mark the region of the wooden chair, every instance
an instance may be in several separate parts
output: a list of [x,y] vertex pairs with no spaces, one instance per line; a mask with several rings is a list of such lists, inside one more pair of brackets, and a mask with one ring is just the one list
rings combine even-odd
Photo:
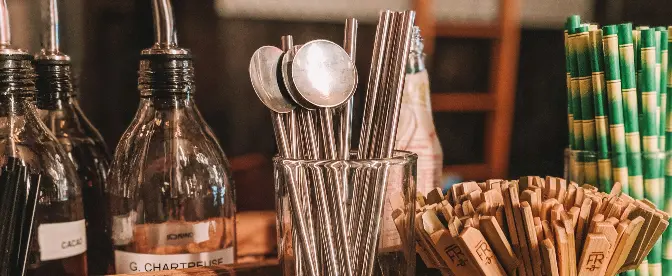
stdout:
[[450,165],[445,167],[443,171],[457,173],[466,179],[482,180],[490,178],[506,178],[508,173],[510,143],[512,132],[520,32],[520,0],[499,0],[499,12],[497,20],[489,24],[456,24],[436,22],[432,0],[413,0],[413,6],[417,13],[416,23],[421,29],[425,43],[425,53],[431,58],[435,48],[436,37],[447,37],[477,39],[487,39],[492,40],[489,93],[456,92],[435,91],[432,95],[432,109],[436,112],[487,112],[485,127],[485,163],[480,164]]

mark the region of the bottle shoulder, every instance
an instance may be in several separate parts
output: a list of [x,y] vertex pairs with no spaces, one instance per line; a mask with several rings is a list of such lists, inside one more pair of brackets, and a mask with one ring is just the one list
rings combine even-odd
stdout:
[[[57,217],[66,216],[63,221],[68,221],[81,218],[81,191],[80,180],[77,175],[75,167],[68,155],[54,138],[39,130],[21,132],[24,134],[10,138],[4,137],[0,138],[0,156],[4,157],[1,162],[5,163],[9,155],[20,160],[28,168],[29,172],[39,178],[40,192],[38,203],[39,208],[46,206],[58,206],[64,210],[51,214]],[[53,219],[51,215],[44,221],[61,221],[61,217]]]
[[175,188],[180,193],[185,192],[185,186],[199,194],[212,193],[212,187],[226,187],[231,188],[231,172],[227,158],[221,149],[202,122],[188,115],[183,116],[178,121],[173,118],[169,121],[163,116],[154,116],[157,114],[138,114],[124,134],[117,147],[110,169],[109,178],[110,193],[129,197],[136,196],[144,189],[157,189],[161,188],[165,191],[165,185]]

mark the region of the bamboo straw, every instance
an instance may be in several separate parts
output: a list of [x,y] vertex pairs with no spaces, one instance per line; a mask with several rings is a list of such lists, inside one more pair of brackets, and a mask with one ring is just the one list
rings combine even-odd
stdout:
[[603,26],[603,43],[604,49],[605,69],[606,87],[608,95],[610,139],[612,154],[612,169],[614,182],[621,182],[623,192],[627,194],[630,190],[628,182],[628,171],[626,155],[626,142],[623,113],[623,100],[621,92],[621,86],[619,60],[618,37],[616,25]]
[[[662,271],[664,275],[672,275],[672,230],[667,229],[663,237]],[[672,185],[672,163],[666,155],[665,157],[666,161],[665,173],[664,210],[669,213],[672,211],[672,188],[668,185]],[[666,152],[672,150],[672,117],[671,119],[672,113],[667,109],[672,108],[672,97],[667,97],[665,104],[666,117],[665,124],[665,143],[664,148]],[[669,59],[672,58],[672,55],[668,55],[666,60],[668,65],[664,67],[667,71],[663,78],[667,81],[664,89],[668,93],[672,93],[672,71],[667,66],[672,64]],[[662,44],[669,48],[669,44],[672,44],[672,35],[669,34],[672,32],[672,27],[668,27],[667,36],[667,42]]]
[[[643,149],[645,154],[644,159],[644,173],[645,197],[657,205],[661,205],[662,199],[659,193],[661,184],[658,178],[660,163],[657,157],[649,154],[655,153],[659,153],[657,112],[658,94],[656,90],[656,52],[655,29],[644,29],[641,32],[641,70],[639,87],[641,87],[643,113],[642,137]],[[661,275],[655,271],[660,270],[660,247],[655,246],[647,258],[649,265],[649,273],[654,272],[654,275]]]
[[[568,57],[570,69],[570,82],[571,102],[573,114],[573,123],[574,145],[573,150],[580,151],[584,150],[583,129],[583,119],[581,107],[581,99],[579,85],[579,79],[575,40],[577,39],[578,33],[576,32],[577,28],[572,28],[573,24],[578,25],[578,22],[569,22],[567,32],[568,30]],[[583,157],[580,153],[570,165],[572,168],[573,179],[576,179],[578,174],[584,173],[584,166]]]
[[[657,118],[658,96],[656,89],[657,84],[655,79],[656,61],[655,34],[655,29],[646,29],[641,31],[641,70],[639,87],[641,87],[643,113],[642,122],[642,141],[644,154],[659,153],[658,132],[659,127]],[[659,193],[660,189],[658,180],[659,170],[659,161],[648,154],[644,159],[644,171],[645,197],[656,204],[660,204],[662,200]]]
[[[667,146],[665,130],[667,115],[667,77],[669,68],[668,55],[668,33],[665,27],[660,26],[656,28],[660,35],[660,51],[661,69],[659,83],[659,104],[660,108],[659,123],[659,138],[660,150],[664,151]],[[666,171],[666,164],[670,161],[668,155],[663,155],[661,159],[660,172],[661,184],[659,194],[663,196],[663,200],[659,205],[662,209],[666,204],[666,190],[670,189],[666,187],[665,173]],[[662,242],[666,240],[664,239],[659,240],[655,246],[660,248],[661,262],[661,273],[664,273],[665,266],[663,253],[665,249]],[[662,274],[665,275],[670,275],[672,272],[668,269],[668,274]]]
[[630,189],[630,195],[638,199],[643,198],[643,190],[642,167],[640,154],[641,150],[640,145],[637,97],[636,89],[634,53],[633,45],[632,30],[631,23],[618,24],[619,55],[620,71],[621,75],[624,113],[624,120],[626,136],[626,147],[628,166],[628,170]]
[[589,32],[589,48],[592,76],[593,95],[595,114],[595,121],[597,142],[598,154],[598,177],[600,190],[610,192],[612,184],[611,160],[609,154],[610,150],[609,123],[609,116],[607,104],[607,97],[605,89],[605,80],[603,60],[602,35],[602,30],[598,29]]
[[571,74],[571,70],[569,48],[569,31],[567,30],[577,28],[580,22],[580,18],[578,15],[574,15],[567,18],[565,25],[564,36],[564,40],[566,63],[565,62],[566,70],[566,83],[567,99],[568,119],[569,141],[569,148],[573,150],[576,149],[574,129],[574,118],[572,104]]
[[662,52],[663,54],[662,45],[662,34],[661,27],[656,27],[655,30],[656,54],[656,72],[655,70],[656,78],[656,89],[658,97],[657,104],[657,113],[656,115],[657,119],[656,124],[658,128],[658,140],[659,146],[657,147],[661,150],[664,149],[663,142],[664,144],[664,133],[662,129],[662,119],[665,117],[662,117],[663,111],[662,91],[665,87],[661,81],[663,78],[661,77],[663,72],[662,63]]
[[[591,152],[596,152],[597,148],[595,136],[595,125],[594,108],[592,90],[592,79],[590,71],[589,31],[587,25],[581,25],[577,30],[578,36],[574,41],[576,52],[579,78],[578,76],[580,95],[584,149]],[[597,160],[593,158],[588,157],[584,164],[585,183],[597,185]]]
[[633,45],[635,55],[634,59],[635,65],[635,75],[637,92],[638,112],[640,128],[642,127],[642,112],[643,108],[642,105],[641,90],[641,86],[637,85],[637,84],[641,83],[641,69],[642,71],[641,64],[641,30],[649,28],[645,26],[639,26],[634,30],[632,31]]
[[[661,67],[661,76],[659,80],[659,104],[660,108],[659,125],[659,149],[662,151],[666,149],[665,129],[667,117],[667,89],[668,59],[668,34],[665,27],[659,27],[656,29],[660,31],[661,41],[660,45]],[[660,194],[665,196],[665,185],[662,184]],[[665,174],[662,170],[665,167],[661,167],[661,173]],[[663,162],[667,161],[664,156]]]

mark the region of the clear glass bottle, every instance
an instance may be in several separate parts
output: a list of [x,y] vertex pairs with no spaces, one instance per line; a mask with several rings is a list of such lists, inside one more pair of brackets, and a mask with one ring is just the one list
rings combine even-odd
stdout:
[[410,151],[418,154],[417,169],[417,188],[420,193],[426,194],[434,188],[439,187],[442,175],[443,163],[443,151],[436,132],[431,107],[429,79],[425,66],[422,39],[420,35],[420,29],[416,26],[413,30],[413,37],[407,65],[407,70],[396,139],[396,149]]
[[[12,49],[10,45],[8,17],[6,4],[4,0],[0,4],[0,164],[4,166],[18,159],[21,167],[30,169],[27,173],[34,179],[39,179],[39,188],[33,229],[28,256],[27,275],[87,275],[85,225],[79,181],[74,166],[57,140],[49,131],[39,118],[33,100],[35,89],[35,73],[32,63],[33,57],[24,51]],[[1,187],[9,183],[0,183]]]
[[70,58],[59,50],[58,7],[56,0],[49,0],[44,4],[49,4],[43,19],[45,25],[42,44],[43,49],[35,57],[35,67],[37,74],[36,85],[37,89],[36,102],[39,117],[56,137],[74,164],[80,181],[86,222],[86,234],[89,241],[87,254],[88,272],[94,275],[102,275],[111,272],[111,256],[112,250],[109,238],[109,217],[106,213],[107,209],[105,202],[104,192],[110,157],[108,149],[99,132],[89,121],[79,106],[72,83]]
[[142,51],[139,73],[140,106],[133,120],[118,144],[110,170],[108,194],[112,219],[112,239],[114,243],[116,273],[131,273],[175,269],[232,263],[235,258],[235,195],[228,161],[212,132],[201,116],[195,104],[192,60],[188,50],[178,48],[175,42],[171,8],[169,1],[153,1],[156,26],[156,42],[153,47]]

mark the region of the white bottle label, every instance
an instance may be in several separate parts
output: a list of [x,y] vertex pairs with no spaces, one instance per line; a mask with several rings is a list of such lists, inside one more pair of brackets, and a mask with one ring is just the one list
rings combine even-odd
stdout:
[[400,112],[396,140],[395,149],[411,151],[418,155],[417,166],[417,190],[424,195],[440,185],[443,163],[443,152],[438,138],[436,132],[432,115],[431,109],[428,73],[426,70],[413,74],[407,74],[405,80],[404,92]]
[[[395,148],[397,150],[406,150],[418,154],[416,190],[424,195],[439,185],[443,163],[443,153],[436,132],[432,116],[430,99],[429,82],[427,70],[416,73],[406,75],[402,102],[399,117]],[[408,228],[403,231],[413,231],[413,226],[404,222],[407,217],[415,214],[408,214],[408,210],[404,210],[403,218],[395,223],[392,217],[393,209],[392,205],[387,199],[384,206],[384,212],[380,243],[383,250],[398,250],[404,241],[399,233],[399,228]],[[402,187],[388,185],[386,199],[394,194],[404,193]],[[393,180],[388,183],[403,183],[396,178],[404,177],[402,172],[390,171],[389,177]]]
[[133,239],[133,227],[137,218],[137,212],[131,211],[130,213],[125,215],[113,216],[112,231],[112,239],[115,245],[119,246],[129,244]]
[[45,261],[61,259],[79,255],[87,251],[86,229],[85,220],[82,219],[77,221],[60,223],[49,223],[38,225],[38,243],[40,251],[40,260]]
[[227,248],[216,251],[188,254],[173,254],[165,255],[143,254],[115,250],[115,265],[116,273],[136,273],[179,269],[208,266],[229,264],[233,263],[234,256],[233,247]]
[[134,224],[137,215],[132,214],[125,216],[117,216],[113,218],[112,236],[115,245],[124,245],[128,244],[135,239],[142,238],[143,246],[152,248],[164,246],[185,246],[192,243],[201,243],[216,238],[215,232],[221,227],[221,220],[216,219],[197,222],[192,222],[176,221],[157,224]]

